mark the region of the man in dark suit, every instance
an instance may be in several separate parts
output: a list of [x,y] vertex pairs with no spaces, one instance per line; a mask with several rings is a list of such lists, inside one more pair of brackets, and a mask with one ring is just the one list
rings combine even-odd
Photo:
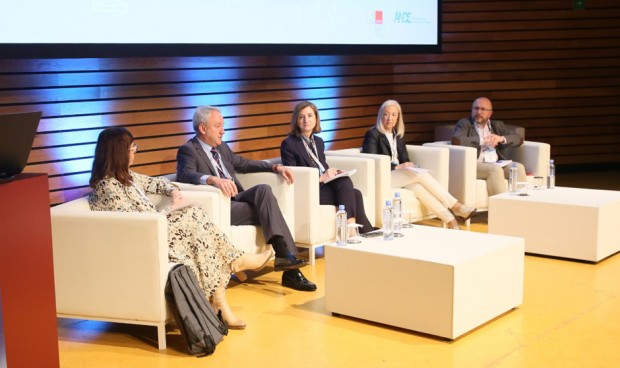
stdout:
[[[502,121],[490,119],[493,112],[491,101],[485,97],[480,97],[472,103],[471,117],[461,119],[456,123],[451,140],[452,145],[460,145],[474,147],[478,150],[477,178],[486,180],[489,197],[490,196],[508,191],[505,179],[508,179],[510,165],[500,167],[495,163],[499,160],[506,160],[511,159],[509,152],[510,147],[520,147],[523,143],[523,139],[520,135],[511,133]],[[518,182],[527,181],[525,169],[521,163],[517,163]]]
[[250,160],[235,154],[222,139],[224,132],[224,120],[219,109],[209,106],[201,106],[196,109],[193,119],[193,124],[196,136],[180,147],[177,156],[177,180],[187,183],[212,185],[219,188],[225,195],[231,198],[231,225],[260,225],[265,238],[273,247],[276,254],[274,266],[275,271],[283,271],[282,285],[307,292],[316,290],[316,285],[305,278],[298,268],[306,265],[305,261],[295,257],[297,250],[292,236],[270,187],[263,184],[244,189],[234,173],[268,172],[272,171],[283,176],[287,182],[293,183],[293,175],[291,170],[281,165],[272,165],[264,161]]

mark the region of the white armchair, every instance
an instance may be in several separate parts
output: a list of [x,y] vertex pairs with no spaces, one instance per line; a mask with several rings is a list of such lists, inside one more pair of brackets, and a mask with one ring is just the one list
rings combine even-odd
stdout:
[[[138,213],[91,211],[86,196],[51,208],[52,233],[57,316],[63,318],[74,318],[153,326],[157,327],[159,349],[166,349],[165,322],[173,317],[168,312],[164,292],[170,265],[168,257],[167,222],[165,215],[158,213]],[[184,197],[199,204],[208,211],[214,211],[218,198],[213,193],[184,193]],[[167,206],[170,198],[152,194],[151,198],[158,207]]]
[[[234,245],[246,252],[251,253],[259,253],[265,250],[268,245],[259,227],[254,225],[231,225],[231,203],[230,198],[226,197],[218,188],[208,185],[198,185],[174,182],[184,191],[201,191],[213,193],[217,195],[217,204],[215,209],[208,212],[214,223],[223,231],[228,235]],[[294,211],[294,185],[289,185],[282,176],[269,172],[258,172],[260,173],[235,174],[245,189],[260,184],[266,184],[270,186],[288,226],[293,230],[295,226]],[[176,174],[169,174],[164,176],[172,181],[176,181]],[[295,233],[291,230],[294,238]]]
[[[488,210],[488,193],[485,179],[476,179],[477,150],[471,147],[451,145],[449,141],[441,141],[439,142],[427,143],[423,146],[444,147],[448,149],[450,153],[449,188],[450,193],[456,197],[460,202],[469,206],[475,207],[480,211]],[[513,148],[512,154],[515,161],[522,163],[524,165],[529,181],[535,176],[540,176],[546,178],[550,156],[550,145],[545,143],[525,141],[522,146]]]
[[[411,211],[411,218],[413,222],[435,217],[417,198],[411,190],[391,186],[391,170],[390,159],[387,155],[361,153],[361,147],[349,149],[326,151],[326,157],[338,156],[351,157],[366,157],[372,159],[375,163],[375,222],[376,226],[382,226],[382,210],[385,204],[386,200],[392,200],[396,192],[400,192],[404,211],[405,210]],[[449,151],[443,147],[436,147],[413,145],[407,145],[407,149],[410,160],[420,166],[429,170],[430,174],[447,189],[449,182]]]
[[[319,171],[315,168],[289,166],[293,171],[295,180],[294,199],[295,204],[294,208],[295,218],[294,236],[297,247],[309,249],[309,261],[311,265],[315,265],[316,249],[335,240],[335,223],[336,207],[332,205],[320,205],[319,184]],[[344,170],[356,170],[355,174],[350,177],[353,182],[355,188],[361,191],[367,217],[371,223],[375,223],[375,193],[374,189],[375,173],[375,165],[373,160],[359,157],[355,158],[328,156],[326,160],[329,166]],[[273,163],[280,163],[281,159],[272,159]]]

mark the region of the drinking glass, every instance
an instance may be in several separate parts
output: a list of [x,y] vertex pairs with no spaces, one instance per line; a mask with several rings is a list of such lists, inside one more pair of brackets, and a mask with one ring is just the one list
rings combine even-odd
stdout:
[[538,190],[539,190],[543,189],[544,179],[542,176],[535,176],[533,180],[533,189]]
[[349,235],[347,239],[347,243],[350,244],[357,244],[361,243],[361,238],[359,230],[362,226],[361,224],[351,223],[352,224],[347,224],[347,230]]
[[404,228],[412,228],[413,226],[412,222],[411,224],[412,211],[410,210],[403,210],[401,219],[402,221],[401,227]]

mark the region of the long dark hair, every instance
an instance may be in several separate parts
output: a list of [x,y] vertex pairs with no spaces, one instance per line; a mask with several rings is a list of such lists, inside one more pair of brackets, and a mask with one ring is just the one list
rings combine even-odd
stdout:
[[131,145],[134,140],[133,136],[125,127],[109,127],[101,131],[98,138],[95,150],[95,155],[92,166],[91,177],[89,183],[91,187],[95,187],[98,182],[107,177],[114,177],[120,182],[125,185],[131,185],[131,175],[129,172],[129,152]]

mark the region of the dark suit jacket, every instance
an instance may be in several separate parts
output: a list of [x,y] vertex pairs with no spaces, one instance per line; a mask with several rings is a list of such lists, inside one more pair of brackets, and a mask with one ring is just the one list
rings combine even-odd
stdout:
[[[375,127],[374,127],[365,134],[362,150],[363,153],[381,154],[391,156],[391,150],[389,141],[386,135],[382,133]],[[397,138],[397,152],[399,164],[401,163],[410,162],[408,155],[404,138]],[[391,162],[391,169],[393,170],[397,165]]]
[[[480,142],[480,137],[475,128],[475,123],[469,118],[463,118],[458,121],[455,127],[451,141],[452,145],[460,145],[473,147],[477,149],[478,157],[480,154],[481,147]],[[494,134],[506,137],[506,144],[499,144],[496,148],[499,158],[503,160],[511,159],[510,148],[513,147],[520,147],[523,143],[523,139],[520,135],[511,133],[502,121],[496,120],[490,120],[490,131]]]
[[[289,135],[281,144],[281,154],[282,164],[286,166],[295,166],[316,167],[313,161],[306,150],[301,137]],[[325,147],[324,142],[321,138],[315,135],[314,138],[314,142],[316,146],[318,154],[318,158],[326,171],[329,167],[327,163],[324,152]]]
[[[178,149],[177,157],[177,180],[181,182],[195,184],[201,184],[200,178],[205,175],[210,175],[219,176],[198,140],[198,137],[194,137]],[[267,172],[271,172],[273,168],[272,164],[262,161],[254,160],[250,160],[236,154],[224,142],[216,148],[220,154],[222,161],[228,172],[233,178],[239,192],[244,190],[234,173]]]

